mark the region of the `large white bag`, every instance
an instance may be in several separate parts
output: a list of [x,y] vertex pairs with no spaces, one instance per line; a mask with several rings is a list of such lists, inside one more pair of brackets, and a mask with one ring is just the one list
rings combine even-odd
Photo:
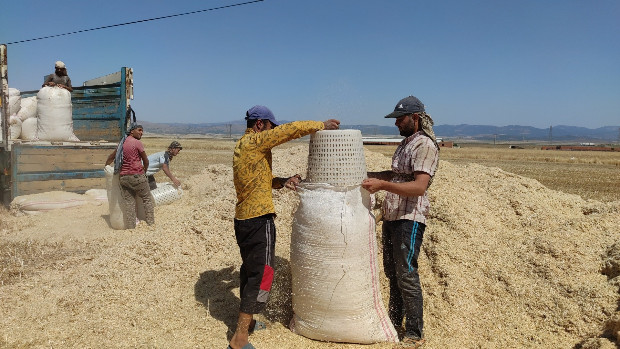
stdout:
[[80,141],[73,133],[72,107],[71,102],[71,93],[63,88],[46,86],[40,89],[37,95],[37,110],[38,119],[37,137],[40,140],[53,141]]
[[9,88],[8,91],[9,96],[8,109],[8,115],[16,115],[19,111],[21,107],[21,94],[19,90],[14,88]]
[[124,213],[122,207],[122,200],[119,176],[119,174],[114,174],[114,167],[109,165],[105,166],[106,181],[110,218],[110,224],[113,229],[119,230],[126,229],[124,219]]
[[333,342],[361,343],[366,344],[385,341],[398,343],[398,336],[386,312],[381,295],[375,231],[375,218],[370,212],[370,194],[359,186],[337,187],[326,184],[306,183],[298,187],[300,202],[294,217],[291,240],[292,299],[294,315],[291,328],[294,332],[309,338]]
[[77,193],[62,191],[49,191],[51,192],[46,192],[34,194],[22,195],[14,198],[11,203],[11,209],[18,210],[30,214],[35,214],[43,211],[47,211],[67,208],[79,206],[92,202],[92,199],[86,196]]
[[9,139],[17,139],[20,137],[22,129],[22,122],[20,118],[16,115],[11,115],[9,119]]
[[18,112],[17,111],[17,116],[23,121],[27,120],[25,119],[36,117],[37,113],[37,99],[36,95],[31,97],[21,99],[21,106]]
[[37,127],[38,119],[35,117],[31,118],[28,118],[23,121],[21,125],[21,134],[20,138],[24,140],[34,140],[36,139],[37,131]]

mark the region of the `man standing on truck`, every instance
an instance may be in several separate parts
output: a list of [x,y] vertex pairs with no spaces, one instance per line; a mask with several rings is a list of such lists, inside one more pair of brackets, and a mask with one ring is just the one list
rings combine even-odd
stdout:
[[106,161],[106,166],[115,161],[115,168],[114,172],[120,175],[121,194],[123,198],[123,206],[125,226],[128,230],[136,227],[136,204],[137,200],[141,200],[145,210],[145,219],[148,225],[154,225],[154,202],[145,173],[149,165],[149,161],[144,149],[143,145],[140,140],[143,134],[143,127],[135,122],[131,124],[128,135],[122,139],[117,148],[111,153]]
[[296,139],[323,129],[330,130],[338,129],[340,121],[333,119],[324,122],[316,121],[297,121],[278,126],[273,114],[267,107],[258,105],[249,109],[246,113],[247,127],[245,133],[236,144],[233,157],[233,178],[237,196],[234,229],[242,260],[240,272],[240,305],[237,326],[228,346],[233,349],[246,348],[253,348],[248,339],[249,333],[264,328],[264,324],[253,319],[253,315],[261,312],[266,307],[274,275],[275,240],[276,234],[274,221],[275,213],[272,194],[272,189],[280,189],[284,187],[294,189],[301,179],[299,174],[286,178],[272,177],[272,148],[291,140]]
[[65,89],[72,93],[73,90],[71,83],[71,80],[68,75],[65,64],[61,61],[55,61],[55,72],[46,78],[42,87],[49,86],[57,86]]
[[159,152],[148,156],[149,165],[146,173],[150,189],[152,190],[157,188],[157,186],[154,174],[162,170],[173,183],[176,188],[180,187],[181,183],[170,171],[169,164],[173,157],[178,155],[181,150],[183,149],[181,145],[178,141],[173,141],[166,151]]

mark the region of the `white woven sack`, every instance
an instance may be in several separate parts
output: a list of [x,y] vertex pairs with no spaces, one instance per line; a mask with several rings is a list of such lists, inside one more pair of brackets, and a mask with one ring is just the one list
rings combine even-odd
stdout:
[[107,193],[107,189],[88,189],[84,194],[92,198],[97,201],[108,201]]
[[18,112],[17,111],[17,116],[23,121],[27,120],[25,119],[36,117],[37,113],[37,99],[36,95],[31,97],[21,99],[21,106]]
[[379,342],[398,342],[398,336],[387,314],[381,297],[375,230],[375,220],[370,211],[370,194],[359,186],[335,187],[325,184],[306,183],[298,187],[300,202],[294,216],[291,241],[292,300],[294,315],[291,328],[294,332],[309,338],[325,341],[369,344]]
[[20,91],[17,89],[13,88],[9,88],[8,91],[9,96],[8,109],[8,115],[16,115],[19,111],[21,107],[21,98]]
[[106,185],[110,216],[110,224],[113,229],[119,230],[126,229],[124,219],[124,213],[122,207],[122,200],[119,177],[119,174],[114,174],[114,167],[109,165],[105,166],[106,181]]
[[51,191],[42,193],[32,194],[15,197],[11,203],[11,209],[19,210],[29,214],[45,211],[68,208],[83,205],[89,203],[91,199],[83,195],[71,192],[61,191]]
[[22,129],[22,122],[20,118],[16,115],[11,115],[9,119],[9,139],[17,139],[20,137]]
[[37,120],[36,116],[35,118],[28,118],[23,121],[21,125],[21,133],[20,138],[24,140],[36,140],[38,118]]
[[37,94],[37,111],[38,119],[37,136],[38,140],[53,141],[80,141],[73,133],[72,107],[71,102],[71,93],[63,88],[55,87],[42,87]]

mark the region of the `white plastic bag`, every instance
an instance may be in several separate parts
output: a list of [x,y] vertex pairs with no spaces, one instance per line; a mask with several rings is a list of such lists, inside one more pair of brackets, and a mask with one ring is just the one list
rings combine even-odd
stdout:
[[37,113],[37,99],[36,95],[31,97],[21,99],[21,106],[17,115],[24,122],[26,119],[36,117]]
[[291,328],[294,332],[309,338],[325,341],[369,344],[383,341],[398,342],[398,336],[387,314],[381,297],[374,218],[370,212],[370,194],[359,186],[343,187],[334,187],[327,184],[315,184],[307,183],[298,187],[300,202],[294,217],[291,240],[292,299],[294,315]]
[[17,139],[20,137],[22,129],[22,122],[20,118],[16,115],[11,115],[9,119],[9,139]]
[[21,95],[19,90],[14,88],[9,88],[8,91],[9,96],[8,109],[8,115],[16,115],[19,111],[21,107]]
[[63,88],[55,87],[44,87],[40,89],[37,95],[37,111],[38,119],[37,136],[38,140],[53,141],[80,141],[73,133],[72,107],[71,102],[71,93]]
[[106,184],[109,208],[110,216],[110,224],[113,229],[119,230],[126,229],[124,219],[124,214],[122,204],[123,206],[120,185],[119,174],[114,174],[114,167],[109,165],[105,166]]
[[38,118],[37,120],[36,116],[35,118],[28,118],[23,121],[21,125],[21,133],[20,138],[24,140],[36,140]]
[[15,209],[27,213],[31,214],[45,211],[68,208],[83,205],[89,203],[92,199],[83,195],[71,192],[61,191],[51,191],[42,193],[32,194],[15,197],[11,203],[11,209]]

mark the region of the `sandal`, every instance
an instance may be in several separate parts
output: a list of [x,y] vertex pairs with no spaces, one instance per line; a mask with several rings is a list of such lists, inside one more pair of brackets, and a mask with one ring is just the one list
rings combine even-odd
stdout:
[[253,320],[254,322],[254,326],[250,326],[248,333],[251,334],[257,331],[258,331],[266,329],[266,324],[263,322],[257,320]]

